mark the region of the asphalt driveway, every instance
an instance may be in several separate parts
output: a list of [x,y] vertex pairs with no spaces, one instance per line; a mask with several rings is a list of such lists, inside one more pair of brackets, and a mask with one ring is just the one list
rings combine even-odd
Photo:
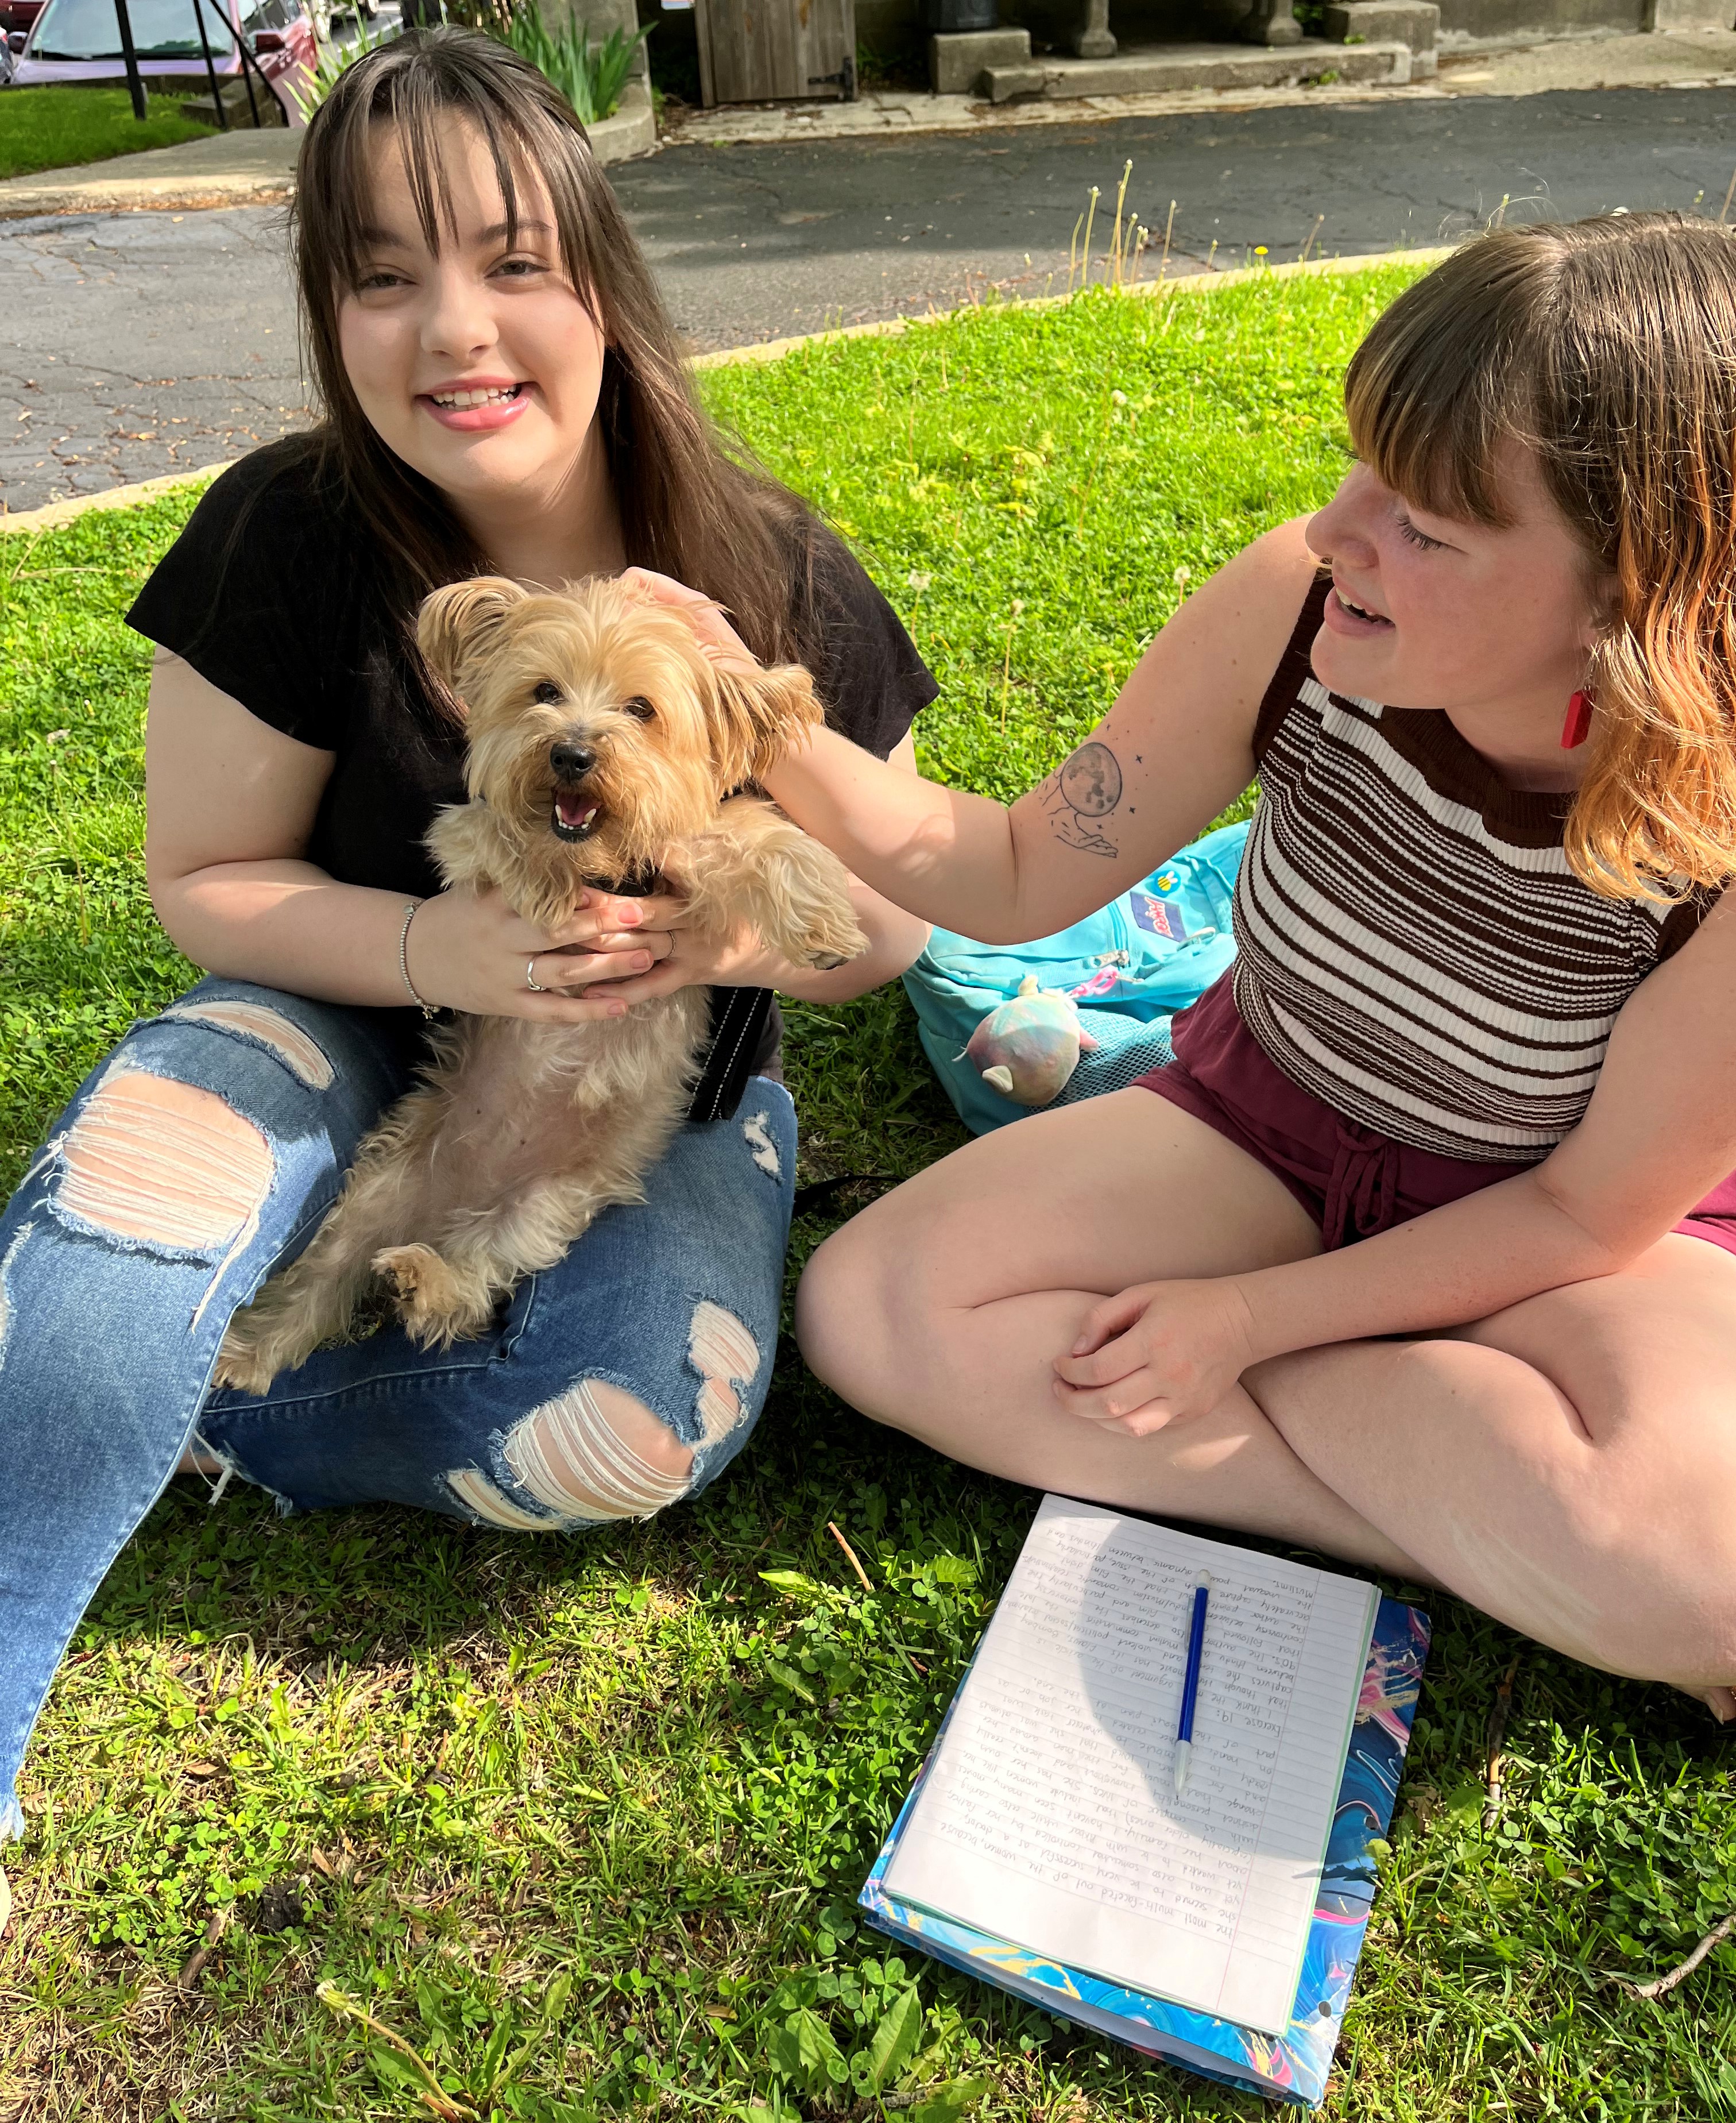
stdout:
[[[1177,265],[1240,265],[1262,244],[1274,263],[1294,257],[1310,239],[1318,252],[1364,253],[1448,240],[1508,203],[1510,218],[1661,207],[1720,210],[1736,158],[1736,91],[1634,89],[1274,109],[948,134],[673,149],[614,171],[614,183],[683,330],[698,348],[718,348],[960,303],[990,289],[1027,295],[1065,286],[1069,240],[1093,183],[1108,203],[1130,158],[1130,206],[1161,230],[1173,199]],[[279,208],[0,223],[0,503],[12,510],[235,456],[306,419]]]

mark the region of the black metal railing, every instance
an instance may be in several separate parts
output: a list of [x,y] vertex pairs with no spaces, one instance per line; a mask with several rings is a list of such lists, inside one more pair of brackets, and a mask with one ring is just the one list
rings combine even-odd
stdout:
[[[206,26],[205,10],[210,7],[224,34],[234,37],[255,129],[264,125],[255,87],[255,78],[260,90],[269,100],[273,94],[241,27],[214,11],[214,0],[192,0],[206,73],[220,129],[229,129],[229,113],[219,83]],[[143,123],[147,115],[146,93],[133,40],[127,0],[115,0],[119,43],[135,120]]]
[[239,24],[231,24],[215,7],[214,0],[193,0],[203,53],[220,127],[226,131],[230,127],[227,107],[218,83],[205,24],[205,11],[208,8],[222,30],[234,36],[254,128],[260,130],[265,124],[255,92],[255,79],[260,94],[271,100],[273,93]]

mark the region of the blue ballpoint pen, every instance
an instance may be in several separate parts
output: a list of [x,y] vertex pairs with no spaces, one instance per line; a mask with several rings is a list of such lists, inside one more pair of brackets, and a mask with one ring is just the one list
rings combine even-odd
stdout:
[[1178,1797],[1184,1791],[1188,1779],[1194,1720],[1200,1671],[1210,1583],[1209,1577],[1202,1572],[1194,1590],[1187,1657],[1173,1760],[1174,1787]]

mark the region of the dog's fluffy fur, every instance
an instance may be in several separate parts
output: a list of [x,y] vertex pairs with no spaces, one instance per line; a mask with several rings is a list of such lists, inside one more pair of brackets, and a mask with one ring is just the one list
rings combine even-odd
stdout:
[[[789,665],[741,677],[717,668],[683,615],[611,581],[535,595],[503,579],[483,578],[438,591],[422,607],[417,635],[424,657],[467,711],[466,803],[440,814],[428,841],[447,884],[498,885],[517,913],[547,932],[569,920],[585,886],[657,886],[686,901],[688,921],[706,941],[723,940],[746,924],[783,958],[800,966],[835,966],[865,949],[841,864],[764,799],[730,793],[754,780],[820,713],[807,672]],[[643,1199],[641,1180],[682,1123],[709,1019],[706,990],[690,987],[602,1022],[562,1026],[511,1017],[465,1017],[439,1035],[424,1078],[364,1141],[339,1201],[304,1254],[234,1319],[219,1357],[218,1382],[257,1393],[346,1326],[375,1275],[387,1279],[408,1331],[421,1346],[446,1345],[483,1329],[520,1277],[553,1266],[602,1209]]]

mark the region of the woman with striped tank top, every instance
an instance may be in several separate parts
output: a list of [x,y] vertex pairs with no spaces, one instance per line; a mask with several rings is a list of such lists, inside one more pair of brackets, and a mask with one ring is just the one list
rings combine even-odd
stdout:
[[1721,227],[1634,215],[1481,237],[1405,293],[1377,323],[1349,369],[1346,410],[1359,461],[1326,509],[1262,537],[1195,595],[1156,639],[1090,743],[1012,810],[899,776],[826,734],[770,778],[779,802],[893,902],[973,937],[1011,942],[1055,931],[1127,888],[1202,827],[1258,771],[1261,794],[1237,893],[1235,969],[1174,1026],[1175,1063],[1136,1087],[1035,1117],[972,1144],[884,1199],[826,1242],[807,1271],[798,1318],[809,1362],[854,1405],[984,1469],[1082,1496],[1304,1542],[1360,1563],[1440,1584],[1556,1647],[1625,1675],[1673,1682],[1736,1716],[1736,903],[1720,897],[1736,854],[1736,240]]

